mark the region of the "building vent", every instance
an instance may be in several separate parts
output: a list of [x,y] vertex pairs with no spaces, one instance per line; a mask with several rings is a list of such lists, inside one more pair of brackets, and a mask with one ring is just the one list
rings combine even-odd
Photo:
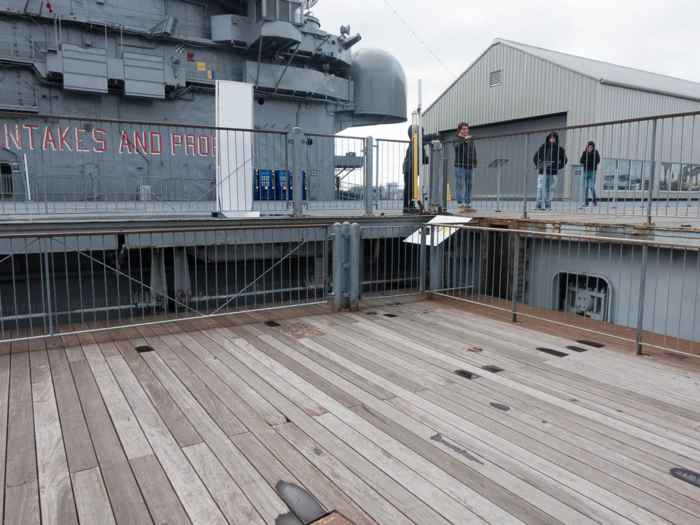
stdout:
[[501,84],[502,70],[498,70],[490,73],[489,78],[489,83],[490,87],[500,86]]

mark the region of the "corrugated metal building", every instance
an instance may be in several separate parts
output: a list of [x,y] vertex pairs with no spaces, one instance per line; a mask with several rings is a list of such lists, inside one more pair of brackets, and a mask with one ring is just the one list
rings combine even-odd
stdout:
[[[548,50],[497,38],[424,112],[424,127],[427,132],[441,131],[445,138],[450,138],[460,121],[468,121],[475,137],[540,129],[549,129],[672,113],[700,111],[700,84],[666,76]],[[624,199],[626,193],[642,191],[643,181],[650,172],[650,125],[643,123],[616,127],[593,127],[561,134],[562,143],[567,149],[569,164],[557,190],[557,197],[576,198],[579,187],[570,175],[588,140],[596,141],[604,159],[602,167],[605,176],[597,179],[602,198],[616,194]],[[694,118],[663,122],[658,138],[655,196],[665,197],[664,192],[680,191],[683,185],[680,181],[684,172],[697,183],[700,160],[692,151],[700,151],[700,128],[695,133]],[[480,168],[485,168],[498,157],[510,160],[504,168],[504,191],[518,192],[522,173],[534,151],[545,139],[529,136],[530,143],[526,147],[523,138],[478,143]],[[492,183],[488,178],[477,177],[475,191],[486,192]]]

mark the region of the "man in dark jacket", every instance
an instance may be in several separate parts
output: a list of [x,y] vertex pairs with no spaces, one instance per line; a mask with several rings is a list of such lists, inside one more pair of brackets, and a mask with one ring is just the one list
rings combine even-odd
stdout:
[[544,195],[544,203],[545,209],[550,210],[552,197],[557,183],[558,171],[564,168],[568,161],[564,148],[559,145],[559,136],[557,132],[552,132],[547,135],[545,142],[538,150],[533,159],[534,164],[538,167],[537,196],[536,209],[542,209],[543,193]]
[[[408,148],[403,163],[404,185],[404,213],[414,213],[418,210],[413,202],[413,173],[414,169],[413,152],[412,143]],[[425,150],[425,145],[439,138],[439,134],[425,134],[423,129],[422,141],[423,145],[422,160],[423,165],[428,164],[429,158]],[[412,126],[409,126],[408,131],[409,140],[413,140],[412,133]]]
[[588,206],[588,192],[589,186],[591,191],[593,200],[593,205],[597,207],[597,197],[595,187],[598,165],[601,159],[599,153],[595,148],[595,144],[593,141],[589,141],[586,149],[581,156],[580,162],[583,166],[583,207]]
[[471,212],[476,211],[471,207],[472,200],[473,178],[474,169],[477,167],[477,153],[473,142],[473,138],[469,133],[469,125],[462,121],[458,126],[457,131],[458,135],[454,144],[455,156],[455,160],[454,164],[455,168],[456,190],[459,212]]

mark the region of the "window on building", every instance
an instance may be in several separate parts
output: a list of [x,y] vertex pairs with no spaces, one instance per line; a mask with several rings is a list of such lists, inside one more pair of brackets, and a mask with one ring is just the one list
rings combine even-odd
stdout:
[[490,73],[489,78],[489,86],[492,87],[500,86],[501,85],[502,75],[502,70],[498,70]]
[[[264,0],[264,7],[262,3],[263,0],[256,0],[256,21],[262,18],[273,19],[298,24],[302,24],[302,13],[301,2],[297,0]],[[263,6],[265,11],[262,12]]]
[[292,14],[292,22],[296,24],[300,24],[302,23],[301,10],[301,4],[296,2],[292,2],[291,4]]
[[4,196],[10,196],[13,194],[13,190],[12,169],[10,163],[0,163],[0,193]]
[[291,21],[290,14],[290,2],[287,0],[278,0],[278,16],[279,20],[284,21]]

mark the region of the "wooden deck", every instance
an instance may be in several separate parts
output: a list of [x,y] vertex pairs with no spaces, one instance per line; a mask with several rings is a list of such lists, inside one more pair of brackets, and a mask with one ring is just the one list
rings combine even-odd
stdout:
[[[639,357],[606,337],[558,327],[505,323],[498,313],[444,299],[429,301],[408,299],[363,301],[362,312],[337,314],[318,306],[65,337],[59,342],[15,343],[0,354],[0,457],[4,464],[0,512],[6,524],[88,524],[191,523],[300,524],[281,495],[279,481],[294,484],[311,494],[326,511],[337,511],[356,524],[380,523],[425,525],[478,523],[621,524],[700,523],[700,487],[671,475],[673,467],[700,472],[700,367],[691,359],[680,361],[662,355]],[[576,341],[592,339],[607,346],[598,348]],[[562,357],[539,351],[538,347],[568,354]]]

